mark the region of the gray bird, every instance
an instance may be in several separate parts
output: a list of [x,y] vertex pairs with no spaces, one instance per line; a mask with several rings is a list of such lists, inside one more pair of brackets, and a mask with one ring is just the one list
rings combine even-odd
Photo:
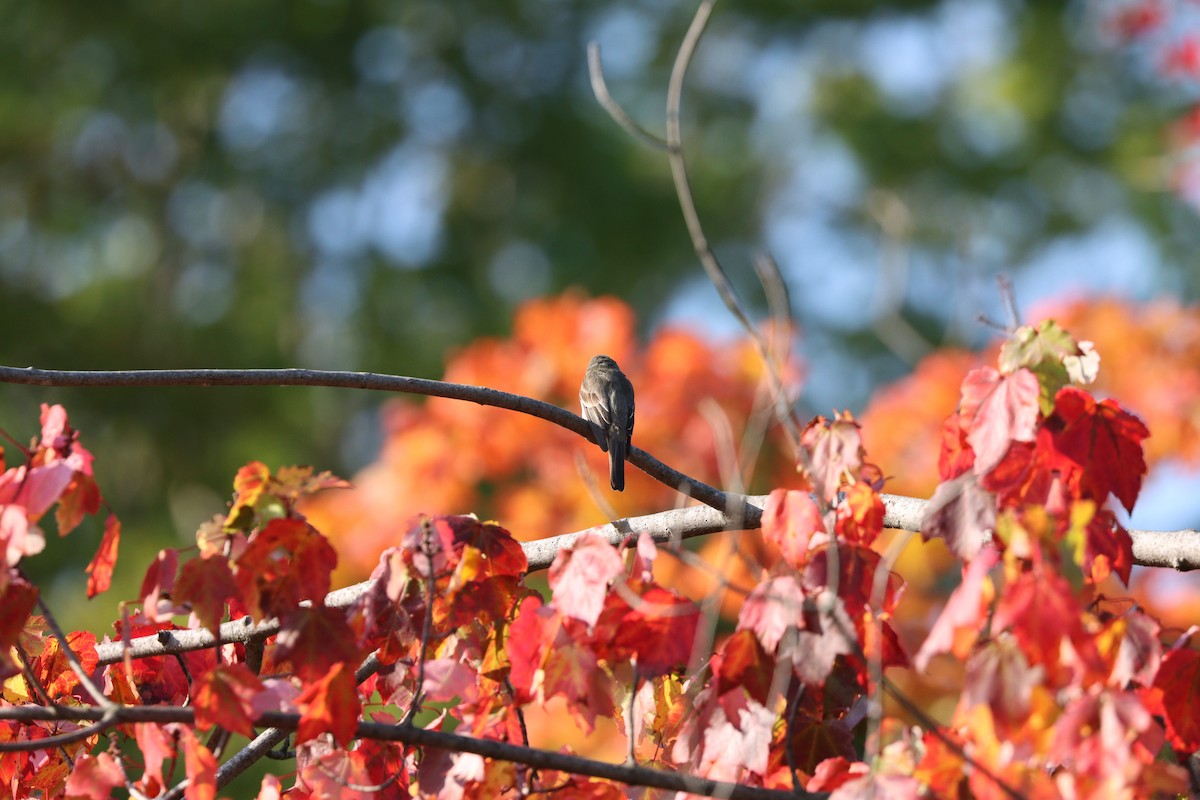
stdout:
[[613,490],[624,491],[624,464],[629,452],[634,424],[635,403],[633,386],[614,361],[606,355],[596,355],[589,363],[580,390],[580,401],[584,418],[590,423],[594,439],[609,456],[610,474],[610,484]]

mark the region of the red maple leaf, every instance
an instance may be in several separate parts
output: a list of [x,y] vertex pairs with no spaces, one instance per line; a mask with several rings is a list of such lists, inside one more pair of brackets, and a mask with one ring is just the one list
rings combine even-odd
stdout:
[[832,421],[822,416],[816,417],[806,426],[801,435],[801,444],[809,453],[808,463],[804,468],[818,497],[832,505],[841,486],[845,483],[858,480],[865,465],[864,452],[859,425],[848,412],[837,416]]
[[1166,654],[1159,669],[1154,688],[1165,701],[1159,703],[1158,711],[1164,715],[1168,738],[1179,753],[1191,753],[1200,748],[1200,653],[1190,647],[1187,636],[1182,642]]
[[820,510],[807,492],[777,489],[770,494],[762,515],[762,526],[764,538],[778,546],[786,562],[796,568],[802,567],[807,561],[809,545],[814,534],[826,533]]
[[925,510],[921,528],[923,539],[942,538],[954,554],[965,560],[975,559],[995,526],[996,516],[996,497],[980,487],[976,475],[968,472],[938,485]]
[[282,616],[303,600],[321,600],[331,587],[331,573],[337,562],[337,554],[324,537],[303,520],[277,517],[249,538],[246,548],[237,559],[235,574],[242,598],[254,619]]
[[804,610],[805,592],[795,576],[783,575],[765,580],[756,587],[747,598],[739,614],[738,629],[753,630],[766,653],[775,653],[780,641],[789,629],[803,628],[805,624]]
[[614,592],[610,594],[604,610],[596,624],[592,642],[597,644],[596,654],[612,663],[635,658],[638,674],[644,676],[657,676],[687,665],[692,655],[700,610],[690,601],[662,587],[650,585],[638,596],[631,592]]
[[66,796],[72,798],[83,798],[87,800],[108,800],[113,789],[125,785],[126,779],[124,770],[119,759],[105,751],[95,756],[84,754],[76,760],[66,784]]
[[361,708],[355,685],[353,668],[343,663],[335,663],[326,674],[308,684],[295,701],[302,715],[295,737],[298,745],[323,733],[330,733],[337,743],[344,746],[354,737]]
[[185,796],[186,800],[215,800],[217,792],[216,781],[217,760],[213,754],[204,744],[200,742],[191,728],[182,725],[178,730],[182,738],[182,748],[185,758],[185,764],[188,783]]
[[105,528],[101,543],[95,555],[86,568],[86,572],[89,576],[87,588],[87,595],[89,599],[107,590],[111,584],[112,573],[117,560],[121,528],[120,523],[114,514],[110,514],[105,523]]
[[616,549],[600,534],[586,531],[571,545],[559,551],[549,571],[549,579],[555,607],[564,615],[578,619],[590,626],[595,624],[604,608],[609,590],[609,583],[624,571],[624,564]]
[[963,582],[954,590],[914,659],[914,664],[921,672],[926,669],[932,656],[940,653],[951,652],[960,659],[965,657],[982,631],[990,599],[987,578],[989,571],[997,562],[1000,554],[993,548],[986,548],[963,571]]
[[985,367],[973,370],[963,379],[960,409],[969,444],[975,455],[974,470],[977,475],[983,476],[992,470],[1002,459],[1013,442],[1034,442],[1037,430],[1039,385],[1036,377],[1030,370],[1022,368],[1008,375],[1002,375],[992,368]]
[[1054,437],[1054,446],[1059,454],[1076,467],[1071,478],[1082,496],[1103,504],[1111,492],[1128,511],[1132,511],[1146,470],[1141,442],[1151,434],[1141,420],[1123,409],[1113,400],[1107,399],[1098,403],[1088,392],[1069,386],[1061,390],[1056,397],[1054,421],[1059,427]]
[[196,681],[193,691],[193,704],[196,710],[196,725],[201,730],[207,730],[216,724],[248,737],[253,737],[254,701],[256,696],[264,691],[264,687],[257,677],[245,664],[220,664]]
[[[175,614],[174,604],[165,598],[173,592],[177,572],[178,554],[174,548],[160,550],[155,559],[149,566],[142,582],[139,598],[143,607],[143,614],[153,622],[167,621]],[[163,608],[160,608],[160,599],[164,600]]]
[[313,680],[325,674],[336,664],[357,664],[365,654],[360,650],[355,633],[346,622],[346,610],[319,606],[296,608],[284,618],[277,640],[277,658],[289,660],[302,680]]
[[181,603],[188,603],[204,627],[216,634],[225,613],[226,604],[238,595],[237,584],[227,559],[222,554],[210,553],[203,557],[191,559],[184,564],[175,588],[175,598]]

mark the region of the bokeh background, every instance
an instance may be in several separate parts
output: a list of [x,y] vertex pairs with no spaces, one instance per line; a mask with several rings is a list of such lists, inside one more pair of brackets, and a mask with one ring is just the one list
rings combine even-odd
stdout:
[[[642,125],[661,134],[669,65],[696,5],[662,0],[342,3],[333,0],[87,3],[0,3],[0,311],[5,365],[81,369],[298,366],[441,377],[447,359],[483,335],[506,336],[521,302],[579,287],[588,295],[614,295],[633,307],[641,336],[678,324],[720,341],[737,330],[699,269],[682,222],[664,156],[624,134],[592,99],[586,68],[586,42],[600,42],[610,89]],[[1106,294],[1137,302],[1165,295],[1191,303],[1200,287],[1193,104],[1200,59],[1188,46],[1196,9],[1185,2],[870,1],[719,3],[688,75],[682,123],[697,205],[715,249],[752,309],[766,310],[750,261],[760,249],[772,252],[789,284],[805,370],[800,415],[867,408],[871,396],[942,347],[981,347],[996,335],[978,316],[1006,321],[994,276],[1010,274],[1022,309],[1053,298]],[[53,389],[0,386],[0,426],[20,442],[35,434],[38,402],[62,402],[94,454],[103,492],[126,526],[112,598],[133,598],[146,560],[157,548],[190,543],[198,523],[223,509],[235,469],[254,458],[275,466],[301,462],[349,476],[376,457],[383,439],[379,395],[329,389]],[[101,532],[95,523],[27,564],[70,626],[104,631],[113,614],[111,601],[83,608],[81,571]],[[1198,515],[1166,484],[1155,503],[1162,528],[1193,525]]]

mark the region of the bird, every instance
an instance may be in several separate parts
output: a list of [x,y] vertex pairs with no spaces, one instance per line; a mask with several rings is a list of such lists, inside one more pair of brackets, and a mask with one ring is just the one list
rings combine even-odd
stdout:
[[580,389],[580,402],[584,418],[588,421],[595,441],[609,455],[610,481],[611,488],[616,491],[624,491],[624,465],[630,449],[634,424],[635,403],[633,386],[614,360],[606,355],[596,355],[589,362]]

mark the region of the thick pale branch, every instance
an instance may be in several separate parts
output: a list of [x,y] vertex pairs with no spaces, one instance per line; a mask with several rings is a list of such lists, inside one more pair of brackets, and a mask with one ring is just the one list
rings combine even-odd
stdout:
[[[522,544],[531,572],[549,567],[558,552],[588,531],[598,532],[615,546],[644,531],[649,532],[656,542],[666,543],[717,532],[754,529],[761,526],[761,513],[768,496],[732,496],[737,507],[754,511],[744,516],[731,515],[706,506],[689,507],[618,520],[595,528]],[[1164,567],[1184,571],[1200,568],[1200,530],[1162,531],[1131,530],[1135,564],[1149,567]],[[139,658],[179,653],[210,647],[216,644],[213,635],[206,629],[164,632],[132,640],[129,651],[130,658]],[[884,525],[888,528],[919,532],[927,501],[917,498],[884,494],[885,512]],[[276,634],[280,628],[277,619],[254,624],[247,620],[223,623],[220,629],[222,642],[243,642]],[[371,582],[363,582],[331,592],[325,599],[325,606],[345,608],[367,590]],[[116,641],[96,645],[101,666],[119,661],[124,657],[123,643]]]
[[[359,722],[355,738],[401,742],[407,744],[475,754],[493,759],[523,764],[542,770],[552,770],[618,781],[629,785],[650,787],[734,800],[787,800],[827,797],[823,794],[773,790],[699,778],[685,774],[644,767],[626,766],[524,746],[401,725]],[[117,724],[140,722],[194,724],[194,708],[166,706],[121,706],[109,711],[90,706],[49,708],[28,706],[0,707],[0,720],[36,721],[68,718],[78,720],[107,720],[114,715]],[[300,721],[300,714],[269,712],[260,716],[256,722],[282,730],[296,730]],[[30,742],[31,746],[41,749],[39,742]]]

